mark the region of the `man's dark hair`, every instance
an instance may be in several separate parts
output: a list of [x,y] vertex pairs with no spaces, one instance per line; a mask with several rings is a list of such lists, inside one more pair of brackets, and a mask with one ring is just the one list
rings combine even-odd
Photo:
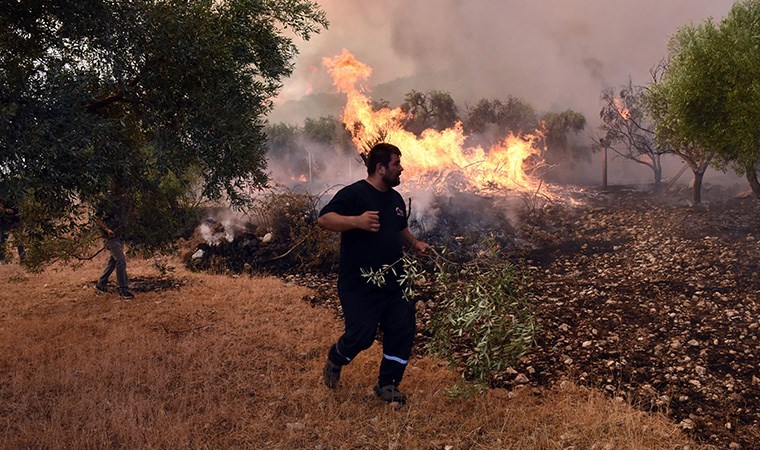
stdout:
[[401,152],[399,148],[391,144],[385,143],[379,143],[372,147],[368,154],[366,161],[368,175],[372,175],[375,173],[377,164],[381,164],[387,168],[391,160],[391,155],[401,156]]

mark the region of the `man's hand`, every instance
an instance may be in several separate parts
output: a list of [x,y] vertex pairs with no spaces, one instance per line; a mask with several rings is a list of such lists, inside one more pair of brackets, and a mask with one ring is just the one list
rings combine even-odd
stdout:
[[413,247],[414,251],[418,253],[419,254],[424,254],[429,246],[429,244],[423,241],[418,240],[414,243]]
[[380,230],[379,211],[366,211],[361,215],[356,217],[357,224],[357,228],[367,231],[376,232]]
[[327,213],[319,217],[317,222],[318,226],[330,231],[337,232],[342,232],[357,229],[373,232],[376,232],[380,230],[379,211],[367,211],[362,214],[357,216],[344,216],[334,212]]
[[408,228],[406,228],[401,231],[401,237],[402,241],[406,246],[414,251],[419,254],[424,254],[429,246],[429,244],[423,241],[419,240],[412,234]]

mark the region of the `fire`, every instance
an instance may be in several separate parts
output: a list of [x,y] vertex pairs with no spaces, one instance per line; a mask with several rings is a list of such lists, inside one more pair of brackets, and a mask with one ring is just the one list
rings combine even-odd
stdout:
[[631,116],[630,110],[624,106],[621,100],[617,98],[613,98],[614,103],[621,117],[625,120],[630,120]]
[[338,90],[348,96],[343,113],[343,123],[352,134],[353,142],[361,149],[368,142],[373,142],[380,136],[384,136],[384,141],[399,146],[403,155],[404,175],[419,183],[430,185],[443,180],[454,174],[461,174],[466,180],[466,188],[483,189],[504,189],[533,190],[539,183],[523,171],[523,162],[532,156],[540,158],[540,152],[534,144],[539,136],[509,136],[487,150],[480,147],[466,147],[466,136],[459,122],[452,128],[440,131],[432,129],[424,130],[419,137],[403,128],[401,124],[404,114],[400,108],[373,110],[370,99],[357,85],[371,77],[372,68],[359,61],[345,48],[342,54],[332,58],[324,58],[323,63],[330,73]]

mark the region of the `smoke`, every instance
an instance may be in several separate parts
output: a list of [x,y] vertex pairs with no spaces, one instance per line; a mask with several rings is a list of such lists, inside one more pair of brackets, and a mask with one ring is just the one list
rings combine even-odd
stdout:
[[203,241],[212,245],[218,245],[224,241],[233,242],[234,238],[250,228],[252,219],[241,212],[237,212],[227,208],[222,207],[218,207],[208,210],[206,216],[201,222],[196,231],[198,235]]
[[361,161],[358,154],[352,154],[342,153],[338,148],[320,143],[314,142],[301,138],[294,147],[299,149],[297,153],[280,156],[270,154],[268,158],[268,168],[274,184],[282,185],[297,192],[307,191],[316,194],[333,190],[337,187],[346,185],[366,176],[366,168]]
[[[373,99],[385,99],[395,107],[412,88],[422,92],[438,90],[450,92],[463,116],[466,107],[483,98],[504,100],[509,95],[521,98],[534,106],[539,114],[570,109],[583,113],[589,123],[577,140],[589,146],[599,123],[600,94],[603,89],[627,84],[629,77],[634,84],[645,85],[650,81],[650,69],[666,57],[668,40],[678,27],[708,19],[720,20],[730,9],[734,0],[643,0],[626,2],[603,0],[542,0],[534,2],[515,0],[386,0],[380,3],[372,0],[319,0],[331,23],[330,28],[306,42],[297,42],[300,52],[292,77],[286,80],[269,121],[301,124],[306,117],[340,116],[346,97],[337,93],[329,75],[322,65],[322,58],[339,55],[344,47],[373,69],[368,88]],[[364,167],[355,155],[342,155],[317,145],[308,144],[312,159],[306,154],[269,162],[275,178],[284,173],[288,184],[318,193],[363,178]],[[551,178],[566,182],[600,184],[602,168],[601,154],[594,154],[590,162],[576,162],[555,168]],[[610,184],[647,184],[653,181],[652,171],[645,167],[610,154],[608,172]],[[435,223],[435,204],[431,196],[415,191],[414,198],[417,212],[430,211],[423,219],[428,223]],[[663,180],[674,177],[683,164],[679,159],[666,158]],[[300,168],[297,180],[291,172],[294,164],[311,166],[311,176]],[[689,183],[689,170],[678,182]]]
[[[301,53],[293,77],[287,81],[272,118],[276,121],[301,120],[294,109],[286,106],[289,101],[309,100],[307,85],[313,92],[312,96],[334,92],[330,79],[321,69],[321,58],[335,56],[345,47],[372,68],[373,93],[396,103],[410,87],[422,91],[434,89],[449,91],[459,105],[471,104],[482,98],[502,98],[509,94],[525,99],[541,111],[572,108],[583,113],[589,119],[597,117],[600,108],[599,94],[602,89],[627,83],[629,75],[636,84],[645,84],[649,79],[649,69],[666,56],[668,38],[681,25],[700,22],[709,17],[721,19],[734,3],[730,0],[643,0],[626,2],[603,0],[545,0],[534,2],[515,0],[419,0],[413,1],[321,0],[331,24],[330,29],[299,45]],[[325,113],[337,115],[339,110]]]

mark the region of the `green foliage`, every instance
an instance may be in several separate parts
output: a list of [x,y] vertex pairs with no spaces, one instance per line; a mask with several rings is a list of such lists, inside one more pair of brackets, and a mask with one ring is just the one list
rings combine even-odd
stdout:
[[302,127],[284,123],[273,124],[266,127],[265,132],[268,138],[268,156],[271,163],[275,166],[277,159],[286,163],[278,166],[278,172],[286,178],[296,180],[308,173],[319,178],[327,167],[322,156],[341,155],[355,156],[358,152],[351,140],[351,135],[344,127],[342,123],[333,116],[324,116],[317,118],[307,118]]
[[27,239],[80,240],[92,225],[81,205],[94,205],[105,199],[128,203],[135,216],[129,223],[133,244],[154,247],[172,239],[199,198],[227,199],[236,204],[245,204],[250,190],[266,184],[264,116],[271,108],[271,98],[279,90],[282,78],[290,74],[297,49],[290,34],[306,39],[328,25],[324,14],[313,1],[301,0],[234,0],[218,2],[207,0],[78,0],[43,2],[20,0],[3,5],[0,16],[0,181],[8,185],[16,198],[28,197],[37,210],[21,214],[35,217],[43,223],[28,224]]
[[658,139],[674,146],[693,146],[710,153],[716,166],[722,169],[730,165],[740,173],[746,173],[756,195],[760,198],[760,185],[757,181],[757,171],[760,164],[760,0],[742,0],[735,3],[727,16],[718,25],[710,19],[701,24],[684,26],[676,31],[669,44],[669,60],[661,80],[653,86],[650,101],[660,118],[656,130]]
[[300,150],[298,140],[301,131],[298,126],[284,123],[278,123],[267,126],[265,130],[268,140],[268,152],[271,157],[284,158],[288,158],[294,153]]
[[464,121],[464,129],[468,132],[483,133],[491,126],[495,126],[499,137],[506,137],[509,133],[516,134],[533,133],[538,126],[538,119],[534,108],[526,102],[518,98],[510,96],[505,101],[482,99],[472,108],[468,110],[468,114]]
[[[87,218],[93,211],[85,205],[78,205],[76,212],[68,217],[52,221],[48,219],[53,214],[51,205],[43,201],[37,201],[35,194],[24,197],[19,205],[21,212],[21,222],[14,230],[13,239],[15,244],[23,244],[26,254],[23,264],[30,269],[39,270],[47,263],[58,261],[63,262],[68,262],[74,259],[85,259],[91,255],[84,253],[85,249],[90,249],[99,242],[101,236],[94,229],[86,227]],[[69,235],[60,235],[55,232],[59,230],[72,230]],[[74,230],[83,230],[78,233],[73,233]]]
[[542,127],[545,134],[545,143],[546,149],[542,155],[547,162],[551,164],[555,164],[565,160],[590,160],[590,150],[588,146],[573,145],[570,141],[570,136],[579,134],[586,127],[586,119],[582,114],[569,109],[559,113],[551,112],[544,114],[541,118]]
[[321,117],[316,119],[310,118],[305,119],[303,130],[304,135],[312,142],[328,145],[332,145],[337,139],[337,134],[342,128],[341,124],[332,116],[328,116],[326,117]]
[[463,369],[466,378],[482,383],[488,383],[494,375],[517,363],[520,357],[526,353],[533,342],[538,326],[533,317],[529,304],[519,291],[519,281],[512,266],[505,261],[488,267],[466,266],[456,279],[443,283],[446,287],[432,326],[434,332],[428,347],[432,352],[451,359]]
[[[387,273],[397,275],[405,299],[414,303],[418,285],[434,280],[440,300],[431,322],[431,339],[428,344],[428,352],[447,358],[462,369],[465,377],[479,384],[486,384],[499,372],[516,364],[532,345],[538,326],[532,314],[530,305],[519,290],[520,280],[511,264],[500,257],[497,244],[489,238],[479,243],[483,247],[478,258],[465,264],[455,263],[445,258],[445,250],[439,253],[432,249],[433,257],[426,263],[406,253],[400,260],[376,270],[361,269],[362,275],[370,283],[381,287],[385,285]],[[470,391],[454,393],[454,395],[472,395]]]
[[438,91],[431,91],[427,93],[423,93],[413,90],[406,94],[403,102],[400,107],[406,115],[403,125],[405,129],[418,135],[426,129],[444,130],[453,126],[458,119],[458,115],[457,108],[453,99],[448,92]]
[[386,284],[386,276],[392,274],[394,278],[401,288],[403,297],[407,302],[414,303],[416,296],[415,286],[416,282],[425,282],[425,272],[418,260],[409,254],[405,253],[400,259],[390,264],[383,265],[377,270],[364,268],[360,268],[361,276],[366,278],[367,283],[383,288]]

